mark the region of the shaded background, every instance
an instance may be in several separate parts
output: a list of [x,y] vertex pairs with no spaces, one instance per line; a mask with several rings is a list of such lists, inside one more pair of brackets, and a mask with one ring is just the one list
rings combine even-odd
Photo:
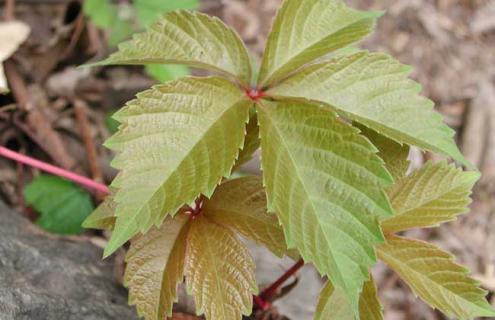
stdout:
[[[349,4],[364,9],[387,10],[374,35],[365,40],[364,47],[374,50],[388,52],[404,63],[414,66],[415,70],[412,76],[425,86],[423,93],[435,101],[446,122],[457,131],[457,140],[465,156],[481,169],[483,176],[475,189],[472,213],[437,229],[410,232],[415,238],[426,239],[455,254],[459,262],[468,266],[484,288],[490,291],[489,297],[494,305],[495,279],[495,198],[495,0],[348,0]],[[116,35],[100,29],[82,13],[81,2],[66,0],[17,0],[15,7],[15,17],[31,26],[31,35],[5,67],[14,94],[0,96],[0,144],[105,182],[111,181],[115,173],[108,165],[112,155],[100,145],[110,135],[111,127],[107,116],[133,97],[136,92],[146,89],[155,82],[139,67],[113,67],[102,69],[76,69],[78,65],[104,57],[110,50],[107,42]],[[281,0],[201,0],[201,10],[218,16],[237,30],[259,60],[271,22]],[[385,310],[386,319],[445,319],[415,298],[398,278],[380,265],[374,269]],[[294,289],[277,302],[278,311],[292,319],[311,319],[321,282],[312,267],[306,267]],[[36,220],[38,214],[26,204],[22,191],[37,171],[0,159],[0,199],[32,220]],[[258,276],[261,286],[276,278],[291,263],[275,260],[264,250],[252,247],[258,265]],[[412,166],[417,167],[436,156],[413,150],[411,154]],[[106,242],[103,234],[87,233],[82,237],[102,246]],[[122,252],[116,257],[115,272],[117,280],[123,268]],[[88,150],[95,148],[97,158],[88,157]],[[255,171],[256,160],[245,169]],[[127,1],[114,1],[124,7]],[[5,15],[5,1],[0,1]]]

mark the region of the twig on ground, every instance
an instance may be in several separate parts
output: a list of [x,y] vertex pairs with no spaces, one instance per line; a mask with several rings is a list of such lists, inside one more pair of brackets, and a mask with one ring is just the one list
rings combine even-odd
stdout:
[[[94,144],[92,135],[91,130],[87,116],[87,107],[84,101],[77,99],[74,102],[74,110],[79,127],[80,131],[81,137],[83,141],[87,156],[90,171],[93,179],[96,181],[101,183],[104,182],[102,171],[98,161],[98,157],[95,145]],[[102,201],[106,195],[99,193],[97,195],[98,200]]]
[[32,103],[27,86],[19,73],[11,61],[6,61],[4,64],[6,74],[10,87],[20,109],[27,112],[26,122],[32,130],[34,141],[43,148],[54,161],[65,169],[75,169],[76,165],[76,161],[74,159],[68,152],[60,136],[52,127],[45,115]]

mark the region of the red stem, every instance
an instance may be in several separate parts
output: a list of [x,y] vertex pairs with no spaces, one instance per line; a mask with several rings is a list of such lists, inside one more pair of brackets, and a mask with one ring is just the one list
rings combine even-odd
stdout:
[[38,169],[70,180],[76,183],[89,189],[95,190],[102,193],[108,194],[110,193],[109,188],[105,185],[94,181],[90,179],[85,177],[49,164],[29,157],[0,146],[0,156],[2,156]]
[[[106,194],[110,193],[109,188],[105,185],[74,173],[35,159],[29,157],[0,146],[0,156],[19,162],[41,170],[70,180],[89,189],[92,189]],[[269,309],[271,299],[276,293],[279,288],[292,276],[300,269],[304,266],[304,261],[301,259],[289,269],[279,278],[257,296],[253,297],[255,304],[263,310]],[[198,199],[196,204],[197,206],[196,210],[200,210],[201,202],[201,198]]]
[[[304,261],[301,259],[298,261],[280,277],[268,287],[262,291],[255,301],[263,310],[264,308],[262,304],[266,304],[266,302],[270,300],[276,293],[279,288],[292,276],[300,269],[304,266]],[[261,298],[261,304],[258,302]]]

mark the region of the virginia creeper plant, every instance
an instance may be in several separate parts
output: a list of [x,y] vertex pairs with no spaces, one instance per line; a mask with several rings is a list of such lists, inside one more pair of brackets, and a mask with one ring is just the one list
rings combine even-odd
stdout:
[[[472,187],[479,173],[460,170],[446,162],[430,163],[407,175],[409,146],[444,155],[471,168],[457,148],[453,138],[454,132],[443,123],[430,100],[419,95],[420,85],[408,78],[411,68],[401,64],[388,55],[360,50],[355,45],[372,31],[382,13],[353,10],[337,0],[286,0],[275,18],[259,71],[253,72],[248,51],[236,33],[217,19],[197,12],[175,11],[167,14],[145,32],[120,45],[118,51],[97,65],[124,64],[182,64],[211,71],[216,75],[208,77],[187,77],[159,85],[140,93],[114,116],[120,123],[119,130],[105,144],[116,153],[113,166],[121,171],[111,185],[112,194],[86,221],[86,227],[113,229],[112,235],[103,255],[109,256],[130,239],[125,280],[130,292],[130,303],[136,305],[139,314],[149,320],[162,319],[171,314],[178,284],[184,280],[195,301],[198,313],[210,320],[235,320],[251,313],[253,296],[258,290],[254,274],[255,265],[239,235],[268,247],[277,256],[303,257],[304,262],[313,264],[328,281],[321,294],[314,319],[382,319],[382,311],[369,270],[379,258],[395,271],[426,303],[450,316],[462,319],[495,315],[478,283],[468,276],[466,269],[454,263],[452,256],[431,244],[395,235],[404,230],[436,226],[466,212]],[[260,147],[262,154],[262,177],[227,178]]]

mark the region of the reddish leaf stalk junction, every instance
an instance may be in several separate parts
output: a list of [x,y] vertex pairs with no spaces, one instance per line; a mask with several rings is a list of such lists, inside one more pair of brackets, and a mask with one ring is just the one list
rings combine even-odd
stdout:
[[[94,190],[106,194],[110,194],[109,188],[105,185],[92,180],[88,178],[41,161],[32,158],[0,146],[0,156],[10,159],[15,161],[38,169],[46,172],[72,181],[88,189]],[[259,294],[259,296],[254,296],[253,300],[257,308],[265,310],[271,306],[270,301],[276,294],[279,288],[304,265],[302,258],[279,278]],[[204,201],[204,196],[200,196],[195,202],[195,207],[185,212],[193,219],[197,217],[201,214]],[[255,101],[265,96],[264,92],[253,89],[248,96]]]
[[256,88],[246,88],[245,91],[246,96],[253,101],[255,101],[255,102],[259,100],[267,95],[263,90]]

